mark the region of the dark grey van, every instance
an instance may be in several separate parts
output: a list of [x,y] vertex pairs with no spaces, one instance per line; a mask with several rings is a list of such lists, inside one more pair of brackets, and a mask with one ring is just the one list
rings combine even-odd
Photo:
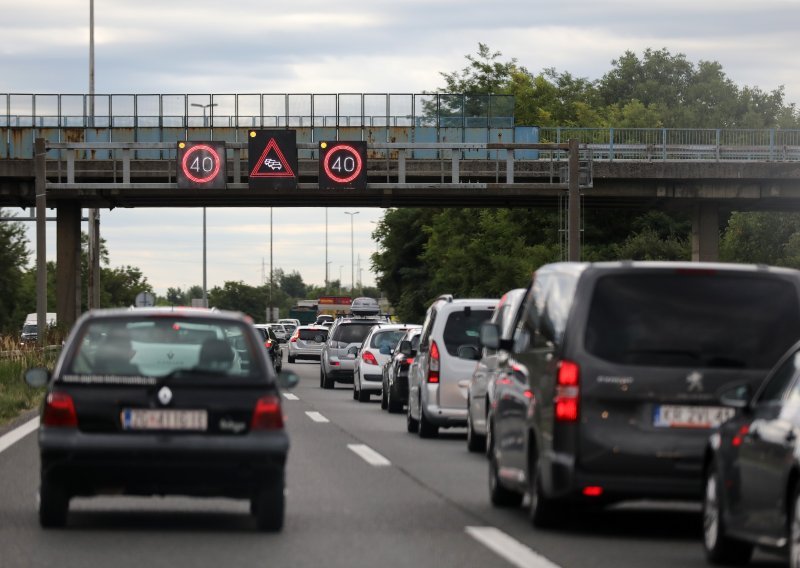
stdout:
[[[702,488],[702,457],[710,429],[731,417],[733,410],[720,404],[719,394],[735,383],[750,383],[755,389],[779,357],[800,338],[800,271],[751,265],[655,262],[620,262],[612,263],[560,263],[543,266],[535,274],[518,321],[509,357],[494,383],[495,395],[487,425],[490,465],[490,491],[493,504],[504,506],[519,505],[527,492],[531,498],[531,519],[539,527],[561,519],[566,504],[605,503],[634,498],[701,498]],[[502,347],[497,328],[487,323],[480,332],[485,346]]]

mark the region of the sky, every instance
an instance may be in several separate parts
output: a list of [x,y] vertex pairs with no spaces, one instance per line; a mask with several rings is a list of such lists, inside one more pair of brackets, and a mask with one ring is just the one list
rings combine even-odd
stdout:
[[[610,70],[613,60],[630,50],[640,55],[649,48],[684,54],[690,62],[717,61],[733,82],[769,91],[784,86],[786,103],[800,103],[800,76],[796,62],[800,47],[800,0],[648,0],[562,0],[554,3],[537,0],[301,0],[294,2],[195,0],[94,0],[95,93],[421,93],[445,86],[441,74],[463,69],[481,42],[534,73],[549,67],[594,81]],[[232,280],[258,286],[269,273],[271,242],[273,267],[300,272],[305,282],[321,285],[325,278],[325,208],[273,208],[271,240],[269,208],[206,209],[207,288]],[[89,0],[0,0],[0,93],[86,93],[89,89]],[[202,285],[203,222],[201,209],[119,209],[101,211],[101,234],[108,244],[111,267],[130,265],[140,268],[156,292],[165,295],[167,288]],[[375,284],[368,257],[377,249],[370,235],[384,211],[362,207],[352,218],[339,208],[327,209],[329,277],[350,285],[351,277],[367,286]],[[48,229],[48,257],[55,258],[54,227]],[[31,248],[36,240],[30,227]]]

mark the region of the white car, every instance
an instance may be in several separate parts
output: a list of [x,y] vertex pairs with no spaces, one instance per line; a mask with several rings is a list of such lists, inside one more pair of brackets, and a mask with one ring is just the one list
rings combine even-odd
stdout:
[[382,391],[383,368],[390,360],[394,348],[409,329],[420,327],[412,324],[379,324],[374,326],[364,340],[355,360],[353,374],[353,397],[360,402],[368,402],[372,393],[379,395]]

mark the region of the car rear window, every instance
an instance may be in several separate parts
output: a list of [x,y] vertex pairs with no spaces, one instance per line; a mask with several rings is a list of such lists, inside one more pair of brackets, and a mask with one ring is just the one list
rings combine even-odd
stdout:
[[406,333],[406,330],[385,330],[387,331],[376,332],[372,337],[370,343],[370,348],[380,348],[384,345],[388,345],[390,348],[394,348],[400,340]]
[[375,322],[370,322],[368,323],[343,323],[339,325],[335,331],[334,340],[343,343],[363,343],[364,340],[369,332],[375,324]]
[[444,341],[447,352],[453,356],[457,356],[459,347],[467,345],[471,345],[479,347],[479,332],[481,324],[490,320],[495,310],[485,309],[477,309],[467,308],[463,310],[451,312],[447,318],[443,334]]
[[677,366],[755,369],[769,369],[800,336],[800,311],[796,286],[786,280],[761,276],[726,274],[703,271],[688,271],[684,273],[623,274],[603,276],[597,280],[591,301],[584,339],[585,349],[593,355],[612,362],[635,365]]
[[300,328],[298,338],[305,341],[314,341],[318,336],[322,336],[321,337],[320,341],[326,341],[328,334],[328,329],[304,329]]
[[261,356],[256,350],[251,331],[245,323],[219,320],[159,317],[136,319],[104,319],[90,322],[83,328],[78,348],[67,365],[68,372],[77,375],[111,376],[118,375],[160,377],[173,374],[177,381],[183,376],[204,374],[209,377],[243,377],[264,374],[258,362]]

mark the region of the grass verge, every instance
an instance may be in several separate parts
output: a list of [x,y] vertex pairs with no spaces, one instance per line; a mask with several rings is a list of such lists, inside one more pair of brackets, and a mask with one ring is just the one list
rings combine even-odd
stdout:
[[35,367],[46,367],[52,369],[59,352],[51,348],[43,350],[37,347],[27,347],[20,349],[17,338],[12,336],[0,336],[0,425],[6,424],[24,412],[39,406],[45,392],[45,388],[35,389],[28,386],[24,379],[24,373],[27,369]]

